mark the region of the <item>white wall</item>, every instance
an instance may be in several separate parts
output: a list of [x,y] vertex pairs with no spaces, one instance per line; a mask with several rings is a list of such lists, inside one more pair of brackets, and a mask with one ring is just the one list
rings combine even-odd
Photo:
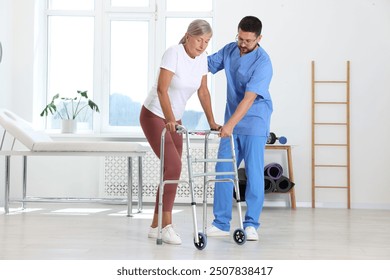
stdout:
[[[390,148],[386,141],[390,135],[390,117],[387,108],[390,103],[390,53],[390,1],[386,0],[373,1],[361,0],[267,0],[216,0],[213,44],[218,48],[235,39],[238,21],[245,15],[256,15],[263,21],[263,37],[261,44],[269,53],[273,62],[274,70],[271,92],[274,102],[274,112],[272,120],[272,130],[288,137],[290,144],[294,145],[293,154],[297,201],[299,206],[310,206],[311,196],[311,61],[316,60],[319,79],[345,79],[345,60],[351,60],[351,146],[352,208],[390,208],[390,172],[386,171],[390,163]],[[6,53],[3,62],[0,66],[0,106],[6,106],[32,121],[33,110],[30,105],[32,101],[33,37],[33,1],[23,0],[10,1],[0,0],[0,36],[8,39],[3,44]],[[216,76],[216,96],[224,95],[225,87],[224,75],[221,73]],[[217,110],[218,118],[222,120],[223,110]],[[342,192],[334,191],[330,196],[339,195],[343,196]],[[7,48],[13,44],[13,51],[8,54]],[[13,16],[5,16],[4,8]],[[8,61],[12,59],[12,67]]]
[[2,61],[0,64],[0,106],[3,107],[8,104],[9,104],[11,97],[7,92],[11,92],[11,71],[9,71],[11,66],[12,46],[12,41],[11,30],[8,28],[4,28],[7,26],[11,26],[12,24],[11,18],[8,12],[11,6],[10,1],[0,0],[0,41],[2,44],[3,52],[3,56]]
[[[0,0],[0,41],[2,44],[3,52],[3,56],[2,61],[0,64],[0,108],[6,107],[10,104],[11,100],[11,95],[6,93],[12,92],[11,83],[11,73],[10,69],[11,67],[12,45],[12,41],[11,30],[6,26],[11,26],[12,22],[9,13],[11,5],[10,4],[11,1]],[[0,164],[0,178],[1,182],[4,182],[4,161],[1,157]],[[0,183],[0,206],[3,202],[3,183]]]
[[[1,21],[5,21],[4,25],[0,25],[0,34],[4,33],[6,37],[3,43],[4,51],[3,63],[1,66],[0,71],[4,71],[0,78],[1,83],[0,85],[1,95],[5,97],[4,103],[7,107],[16,111],[22,116],[31,120],[32,112],[32,103],[33,97],[32,93],[33,83],[33,62],[34,50],[33,46],[34,40],[34,1],[18,0],[0,0],[0,9]],[[2,86],[4,81],[5,87]],[[1,97],[0,102],[4,99]]]

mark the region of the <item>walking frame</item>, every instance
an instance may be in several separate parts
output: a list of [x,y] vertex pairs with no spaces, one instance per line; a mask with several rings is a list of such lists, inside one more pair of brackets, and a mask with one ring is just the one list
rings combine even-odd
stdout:
[[[237,166],[233,136],[230,136],[230,140],[232,157],[224,159],[214,158],[208,158],[208,147],[210,135],[214,135],[219,134],[219,131],[211,130],[200,130],[188,131],[183,125],[178,125],[175,132],[184,135],[185,135],[188,172],[188,181],[184,180],[163,180],[164,170],[164,155],[166,128],[164,128],[161,135],[160,158],[160,179],[158,205],[158,230],[157,245],[162,245],[162,222],[163,194],[165,184],[185,184],[189,186],[191,197],[191,204],[193,220],[193,226],[194,244],[197,249],[201,250],[205,248],[207,244],[207,188],[208,184],[218,182],[231,182],[234,186],[237,199],[237,207],[239,218],[239,228],[234,231],[233,238],[236,243],[240,245],[244,244],[246,240],[246,234],[243,228],[243,224],[239,188]],[[198,177],[203,177],[204,181],[203,190],[203,232],[198,232],[195,197],[194,192],[194,179]],[[204,157],[199,159],[197,158],[192,158],[190,143],[190,135],[204,135]],[[231,162],[233,166],[233,171],[227,172],[208,172],[208,163],[212,162]],[[192,165],[198,163],[203,163],[204,168],[202,173],[194,173],[193,170]],[[216,176],[231,176],[234,178],[216,178]]]

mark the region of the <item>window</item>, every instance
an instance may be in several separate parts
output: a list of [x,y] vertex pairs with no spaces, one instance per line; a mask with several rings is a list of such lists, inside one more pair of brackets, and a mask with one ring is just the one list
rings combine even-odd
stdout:
[[148,83],[149,39],[148,37],[149,21],[111,21],[111,41],[110,62],[110,73],[109,110],[108,124],[112,127],[119,126],[139,126],[139,122],[138,118],[142,104],[148,91]]
[[85,0],[81,1],[77,0],[66,0],[68,1],[60,0],[48,0],[48,5],[49,9],[54,10],[93,10],[94,8],[94,0]]
[[207,0],[195,0],[197,1],[191,0],[166,0],[167,11],[172,12],[172,11],[177,12],[189,12],[193,11],[202,12],[211,12],[213,8],[213,1]]
[[149,3],[150,1],[148,0],[111,0],[111,6],[114,7],[145,7],[143,8],[151,6],[150,5]]
[[[92,17],[64,16],[49,16],[48,21],[49,30],[48,31],[48,53],[49,55],[47,77],[47,90],[50,94],[50,101],[53,96],[59,92],[62,96],[73,97],[77,95],[77,90],[86,90],[90,91],[93,87],[93,76],[94,22]],[[53,117],[49,123],[52,128],[60,128],[61,120],[59,117]],[[91,113],[78,120],[88,123],[88,128],[92,129],[92,115]]]
[[[77,90],[88,91],[88,95],[99,105],[100,114],[90,115],[86,120],[88,129],[98,132],[126,132],[138,136],[142,135],[139,122],[139,112],[149,90],[155,82],[162,55],[167,47],[178,42],[184,34],[189,23],[196,18],[204,18],[212,24],[213,14],[212,7],[213,1],[207,0],[195,1],[181,0],[47,0],[47,60],[46,79],[46,92],[45,101],[49,102],[56,93],[75,95]],[[202,128],[206,121],[196,93],[187,105],[183,121],[188,128]],[[59,128],[59,120],[52,118],[48,119],[47,128],[52,129]],[[208,53],[212,52],[210,43]]]

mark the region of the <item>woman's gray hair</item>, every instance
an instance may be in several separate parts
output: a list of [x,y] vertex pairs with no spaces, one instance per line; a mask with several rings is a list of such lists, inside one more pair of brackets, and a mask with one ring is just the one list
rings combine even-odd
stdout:
[[189,35],[194,36],[198,36],[206,34],[211,34],[212,36],[212,29],[210,25],[206,20],[198,19],[193,21],[192,21],[188,27],[187,31],[180,41],[179,44],[184,44],[186,41],[186,34],[189,34]]

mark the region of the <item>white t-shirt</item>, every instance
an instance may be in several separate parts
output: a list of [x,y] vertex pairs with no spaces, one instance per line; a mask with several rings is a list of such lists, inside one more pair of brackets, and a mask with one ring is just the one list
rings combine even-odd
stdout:
[[[168,70],[174,73],[168,91],[172,109],[176,120],[180,120],[183,115],[187,101],[200,87],[202,76],[207,75],[208,71],[207,56],[206,52],[204,52],[199,56],[195,57],[195,59],[191,58],[186,52],[183,45],[179,44],[171,47],[166,50],[162,58],[162,61],[160,67]],[[157,94],[157,81],[150,91],[149,94],[144,103],[145,107],[159,117],[165,118]]]

